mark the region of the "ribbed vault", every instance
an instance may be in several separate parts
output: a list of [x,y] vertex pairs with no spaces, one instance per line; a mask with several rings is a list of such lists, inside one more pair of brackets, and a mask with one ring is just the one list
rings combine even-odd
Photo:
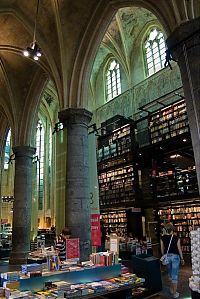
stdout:
[[[116,37],[123,42],[127,33],[126,29],[130,30],[129,34],[135,35],[134,22],[136,22],[134,15],[134,9],[145,8],[151,18],[157,18],[167,35],[183,22],[199,16],[200,10],[197,0],[190,1],[168,0],[141,0],[125,1],[115,0],[82,0],[78,1],[60,0],[40,0],[36,37],[38,43],[42,49],[43,55],[41,61],[37,63],[22,56],[22,50],[32,42],[37,0],[1,0],[0,7],[0,104],[13,131],[14,137],[14,145],[31,144],[32,138],[30,134],[39,105],[39,100],[47,81],[51,79],[55,85],[61,110],[70,107],[87,107],[87,94],[90,76],[95,57],[102,40],[106,48],[112,49]],[[127,73],[129,73],[129,62],[126,57],[130,57],[129,44],[117,53],[124,61]],[[117,12],[121,7],[136,7],[117,14],[111,26],[109,25]],[[110,31],[105,36],[108,26]],[[133,28],[128,24],[132,21]]]

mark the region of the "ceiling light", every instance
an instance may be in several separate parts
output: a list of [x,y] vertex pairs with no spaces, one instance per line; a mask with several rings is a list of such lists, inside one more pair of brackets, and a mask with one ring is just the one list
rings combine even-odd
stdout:
[[172,159],[180,157],[180,155],[178,154],[173,154],[175,155],[171,155],[170,158]]
[[23,52],[24,56],[28,57],[29,55],[29,51],[28,50],[24,50]]
[[35,60],[39,60],[39,59],[41,56],[42,55],[41,50],[36,42],[37,41],[33,42],[30,46],[31,47],[27,47],[27,49],[23,51],[24,56],[26,57],[30,57],[34,59]]
[[37,0],[37,5],[35,21],[34,31],[33,38],[33,42],[23,51],[23,55],[26,57],[30,57],[36,61],[40,60],[39,59],[42,55],[41,49],[40,48],[36,41],[36,35],[37,19],[39,7],[39,0]]

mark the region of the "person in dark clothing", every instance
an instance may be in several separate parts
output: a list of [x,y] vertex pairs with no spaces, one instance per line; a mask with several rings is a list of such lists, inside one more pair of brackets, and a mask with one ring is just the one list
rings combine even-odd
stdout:
[[58,254],[60,262],[62,262],[66,260],[66,239],[69,239],[71,234],[71,233],[69,229],[70,228],[64,228],[61,233],[57,239],[55,248]]
[[98,247],[98,251],[105,251],[106,234],[106,228],[105,228],[103,219],[101,219],[100,222],[101,238],[101,246]]
[[53,224],[51,227],[51,232],[54,233],[56,232],[56,228]]
[[[168,223],[165,227],[165,229],[166,233],[162,236],[160,242],[162,255],[164,255],[167,251],[169,245],[168,255],[169,263],[167,266],[170,283],[170,291],[174,299],[179,297],[179,293],[177,292],[178,274],[179,274],[180,262],[181,260],[181,264],[184,265],[184,261],[181,247],[180,240],[173,232],[174,229],[172,224]],[[170,245],[170,241],[171,239],[171,243]]]

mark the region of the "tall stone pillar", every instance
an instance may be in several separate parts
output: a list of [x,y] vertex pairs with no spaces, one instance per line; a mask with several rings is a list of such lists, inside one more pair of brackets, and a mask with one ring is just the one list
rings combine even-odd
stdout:
[[194,152],[197,175],[199,189],[200,191],[200,17],[193,20],[184,23],[177,28],[175,30],[167,40],[168,49],[169,49],[172,56],[178,63],[180,70],[182,79],[183,87],[186,103],[187,111],[191,133],[192,143]]
[[10,264],[21,264],[26,263],[28,254],[30,251],[30,244],[31,222],[32,193],[32,158],[35,152],[35,148],[28,146],[18,146],[13,148],[13,151],[15,155],[15,169],[14,192],[13,220],[12,233],[12,251],[9,259]]
[[91,119],[92,113],[84,109],[78,109],[70,108],[63,111],[59,112],[59,120],[64,124],[64,128],[67,132],[67,140],[66,185],[66,224],[71,230],[72,236],[80,239],[81,260],[88,260],[91,248],[90,214],[89,187],[89,172],[88,139],[88,133],[87,126]]

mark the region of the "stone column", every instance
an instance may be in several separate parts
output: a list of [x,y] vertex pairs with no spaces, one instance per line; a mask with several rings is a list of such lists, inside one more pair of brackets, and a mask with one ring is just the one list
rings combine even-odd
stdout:
[[32,193],[32,158],[35,152],[35,148],[28,146],[19,146],[12,148],[15,155],[15,169],[14,192],[13,220],[12,233],[12,251],[9,259],[10,264],[21,264],[26,263],[27,259],[28,252],[30,252],[30,244],[31,222]]
[[59,120],[64,124],[64,128],[67,132],[67,140],[66,185],[66,224],[71,230],[72,236],[80,239],[81,260],[88,260],[91,248],[90,214],[89,187],[89,172],[88,139],[88,133],[87,126],[91,119],[92,113],[84,109],[78,109],[70,108],[63,111],[59,112]]
[[191,21],[184,23],[177,28],[175,30],[167,40],[168,49],[169,49],[172,56],[177,62],[179,66],[181,74],[183,86],[184,94],[186,102],[187,111],[191,133],[192,143],[194,152],[197,175],[199,189],[200,191],[200,17]]

